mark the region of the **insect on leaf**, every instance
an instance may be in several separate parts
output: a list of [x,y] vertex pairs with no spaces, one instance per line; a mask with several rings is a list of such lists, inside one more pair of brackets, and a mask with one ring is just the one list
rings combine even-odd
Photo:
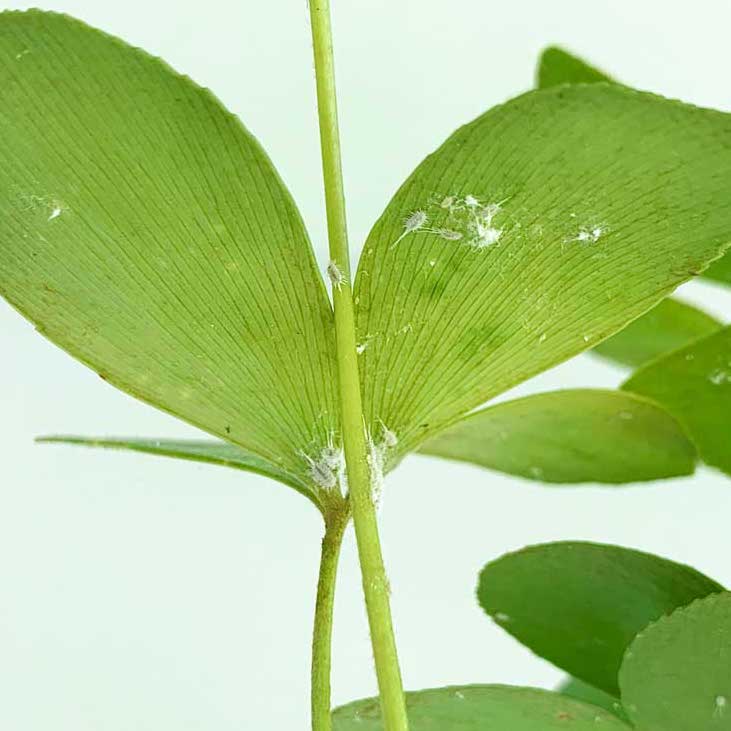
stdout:
[[660,407],[645,399],[627,397],[619,391],[586,390],[560,391],[535,395],[489,407],[462,419],[428,441],[419,449],[422,453],[472,463],[502,472],[548,483],[568,484],[588,482],[617,484],[658,479],[691,474],[695,469],[696,450],[676,420]]
[[[425,690],[406,694],[410,731],[505,731],[595,731],[599,728],[615,731],[627,730],[631,728],[603,709],[560,694],[538,689],[492,685],[468,685]],[[336,709],[333,714],[333,731],[383,731],[379,700],[375,698],[355,702]]]
[[684,348],[652,362],[634,373],[622,386],[623,390],[643,395],[659,403],[677,418],[687,429],[699,452],[701,459],[708,464],[731,475],[731,327],[727,326],[719,331]]
[[722,593],[700,600],[661,619],[638,635],[625,655],[620,674],[623,704],[636,728],[643,731],[728,731],[731,727],[731,593]]
[[533,91],[495,108],[456,132],[418,167],[393,198],[367,238],[356,281],[357,312],[366,417],[371,429],[382,422],[400,438],[399,453],[409,451],[462,415],[513,386],[601,342],[662,300],[668,293],[720,256],[731,240],[731,115],[705,110],[617,86],[593,84]]
[[[618,83],[608,75],[592,66],[582,59],[558,47],[549,47],[541,54],[536,73],[536,87],[541,88],[548,88],[556,85],[569,84],[608,82]],[[701,273],[701,276],[731,287],[731,255],[722,258],[713,263],[708,269]]]
[[616,546],[577,542],[560,542],[533,546],[506,555],[486,565],[479,576],[478,600],[483,609],[505,630],[536,653],[581,680],[615,697],[619,696],[617,676],[624,652],[637,633],[653,621],[696,599],[724,590],[719,584],[690,567],[654,555]]
[[0,13],[0,86],[3,90],[0,135],[0,293],[51,340],[120,389],[232,443],[317,492],[306,455],[317,456],[338,430],[331,309],[300,215],[274,167],[254,137],[213,95],[151,56],[65,15],[31,11]]

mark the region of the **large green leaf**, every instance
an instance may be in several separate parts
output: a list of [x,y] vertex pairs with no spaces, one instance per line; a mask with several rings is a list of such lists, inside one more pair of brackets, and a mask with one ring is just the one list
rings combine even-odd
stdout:
[[720,329],[723,325],[712,317],[696,308],[674,299],[668,298],[615,335],[596,346],[594,352],[604,357],[635,368],[689,344]]
[[649,364],[635,373],[622,387],[626,391],[642,394],[658,402],[683,423],[697,447],[701,458],[707,463],[731,475],[731,363],[731,325],[687,347]]
[[602,341],[648,309],[726,250],[731,236],[731,115],[696,108],[613,85],[583,85],[530,92],[492,110],[459,130],[417,168],[393,199],[367,239],[355,284],[366,418],[373,430],[382,422],[400,438],[400,451],[408,451],[461,415],[516,384]]
[[311,465],[303,455],[317,456],[337,430],[331,310],[300,215],[272,164],[253,136],[208,92],[145,53],[63,15],[34,11],[0,13],[0,293],[47,337],[117,387],[241,447],[312,486]]
[[623,703],[638,731],[728,731],[731,727],[731,593],[723,593],[704,599],[661,619],[637,636],[627,652],[620,673]]
[[[549,47],[542,54],[539,60],[536,75],[536,81],[538,88],[548,88],[555,85],[606,82],[616,82],[608,75],[592,66],[582,59],[558,47]],[[731,286],[731,254],[715,262],[701,275],[709,279]]]
[[294,488],[308,497],[312,497],[309,483],[301,481],[296,475],[292,475],[280,469],[275,465],[252,454],[235,445],[218,441],[95,437],[86,437],[66,435],[42,436],[35,441],[42,443],[61,444],[135,452],[219,465],[259,474],[277,480]]
[[[559,694],[533,688],[481,685],[468,685],[425,690],[406,694],[410,731],[595,731],[600,728],[619,731],[630,728],[603,709]],[[382,731],[379,699],[373,698],[355,702],[336,709],[333,714],[333,731]]]
[[723,590],[720,585],[692,568],[652,555],[616,546],[576,542],[562,542],[533,546],[504,556],[486,565],[479,576],[478,599],[482,607],[504,629],[535,652],[581,680],[613,696],[618,696],[617,676],[624,651],[637,633],[657,618],[697,599]]
[[611,82],[611,78],[603,72],[592,66],[573,54],[559,47],[552,46],[545,49],[540,56],[536,72],[536,87],[541,88],[548,88],[553,86],[571,83],[575,84],[582,83]]
[[585,482],[624,483],[692,474],[697,452],[676,420],[660,407],[644,399],[626,397],[619,391],[587,390],[560,391],[535,395],[499,404],[468,416],[434,437],[421,447],[422,453],[473,463],[495,470],[543,482],[564,484]]
[[619,699],[593,687],[575,678],[568,678],[556,691],[586,703],[589,703],[603,708],[624,721],[629,720],[625,712]]

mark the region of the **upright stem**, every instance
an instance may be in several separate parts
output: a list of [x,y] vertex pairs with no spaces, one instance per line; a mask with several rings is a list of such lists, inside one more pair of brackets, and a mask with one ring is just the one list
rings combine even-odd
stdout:
[[312,731],[331,731],[331,687],[330,683],[333,610],[337,569],[343,534],[348,521],[347,514],[339,514],[326,524],[326,528],[322,543],[312,646],[311,699]]
[[381,703],[385,731],[409,731],[390,609],[389,587],[383,562],[375,510],[371,492],[371,476],[367,457],[368,451],[364,425],[356,347],[356,336],[338,126],[329,0],[309,0],[314,50],[321,146],[327,215],[330,258],[343,276],[333,288],[339,384],[344,447],[351,504]]

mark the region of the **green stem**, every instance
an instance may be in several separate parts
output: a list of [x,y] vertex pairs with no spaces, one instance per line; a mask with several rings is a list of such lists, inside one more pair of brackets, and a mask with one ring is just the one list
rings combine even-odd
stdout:
[[367,457],[368,450],[364,424],[356,346],[356,336],[338,126],[329,0],[309,0],[314,51],[323,170],[327,216],[330,257],[344,277],[333,289],[339,385],[344,447],[347,469],[349,491],[381,703],[385,731],[408,731],[408,723],[390,609],[389,587],[384,568],[375,510],[372,498],[370,470]]
[[341,514],[327,522],[322,543],[313,634],[312,651],[311,696],[312,731],[331,731],[331,690],[330,681],[333,610],[337,570],[343,534],[348,521],[347,514]]

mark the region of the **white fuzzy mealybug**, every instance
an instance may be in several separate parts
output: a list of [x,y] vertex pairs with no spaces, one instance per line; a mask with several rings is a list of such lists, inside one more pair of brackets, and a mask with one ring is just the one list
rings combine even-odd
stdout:
[[335,261],[331,260],[327,266],[327,274],[334,289],[340,290],[343,284],[347,283],[347,278],[344,274],[339,266]]
[[425,211],[421,210],[417,210],[409,215],[404,221],[403,225],[404,229],[402,233],[398,238],[391,246],[391,248],[395,247],[404,237],[413,232],[422,229],[428,221],[428,217]]

